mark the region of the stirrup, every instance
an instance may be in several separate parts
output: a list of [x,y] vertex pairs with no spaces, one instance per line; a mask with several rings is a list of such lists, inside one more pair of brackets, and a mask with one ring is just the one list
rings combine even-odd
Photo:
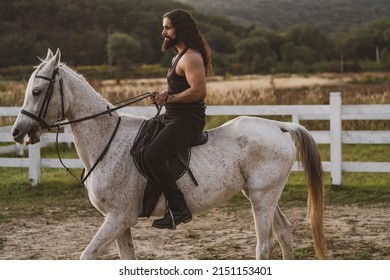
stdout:
[[167,207],[166,209],[166,213],[167,212],[169,213],[172,220],[172,226],[171,230],[176,230],[176,226],[174,217],[172,212],[170,208]]

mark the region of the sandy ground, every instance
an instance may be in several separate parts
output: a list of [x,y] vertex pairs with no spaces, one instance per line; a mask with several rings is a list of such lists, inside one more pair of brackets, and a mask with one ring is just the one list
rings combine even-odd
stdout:
[[[133,230],[133,235],[138,259],[255,259],[255,236],[251,210],[247,209],[230,212],[223,208],[217,208],[194,218],[192,222],[179,226],[177,230],[159,230],[151,227],[152,219],[139,222]],[[87,213],[80,213],[81,217],[74,214],[64,219],[53,219],[50,213],[30,219],[15,219],[8,223],[1,224],[0,233],[4,248],[0,250],[0,259],[78,259],[81,252],[92,238],[102,221],[102,217],[92,211]],[[331,206],[326,209],[325,228],[329,252],[332,259],[390,259],[390,222],[389,209],[380,207],[368,208],[345,206]],[[294,256],[299,260],[301,252],[306,252],[306,258],[314,258],[310,228],[306,215],[306,208],[295,208],[282,209],[293,225]],[[118,254],[114,243],[102,254],[101,259],[118,259]],[[272,259],[281,259],[280,250],[277,246],[272,255]]]

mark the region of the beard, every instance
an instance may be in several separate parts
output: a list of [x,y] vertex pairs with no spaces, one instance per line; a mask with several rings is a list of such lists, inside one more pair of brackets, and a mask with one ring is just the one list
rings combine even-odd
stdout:
[[166,37],[163,42],[161,49],[164,52],[168,51],[168,50],[176,45],[178,41],[177,38],[171,39],[173,38],[168,38]]

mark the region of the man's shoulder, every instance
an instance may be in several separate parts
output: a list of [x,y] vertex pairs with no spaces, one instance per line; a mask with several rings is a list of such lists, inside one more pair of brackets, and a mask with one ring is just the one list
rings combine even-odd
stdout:
[[203,60],[202,56],[200,52],[194,49],[190,48],[189,48],[183,56],[182,59],[184,63],[202,63],[203,65]]
[[202,55],[196,50],[191,48],[186,51],[186,52],[181,58],[178,63],[176,67],[176,73],[183,76],[187,76],[186,72],[187,73],[192,72],[192,73],[205,70],[204,69],[204,65]]

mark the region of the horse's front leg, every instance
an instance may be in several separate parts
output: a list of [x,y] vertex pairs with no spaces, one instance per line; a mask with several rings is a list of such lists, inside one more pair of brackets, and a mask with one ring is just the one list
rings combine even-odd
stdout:
[[128,228],[120,235],[119,236],[116,240],[117,247],[119,251],[121,259],[127,259],[132,260],[136,259],[135,248],[134,250],[133,240],[130,227]]
[[104,222],[97,232],[93,239],[82,253],[79,259],[96,259],[102,251],[108,247],[113,241],[117,239],[122,240],[126,234],[124,232],[132,226],[131,222],[129,222],[128,217],[119,214],[109,213],[106,217]]

